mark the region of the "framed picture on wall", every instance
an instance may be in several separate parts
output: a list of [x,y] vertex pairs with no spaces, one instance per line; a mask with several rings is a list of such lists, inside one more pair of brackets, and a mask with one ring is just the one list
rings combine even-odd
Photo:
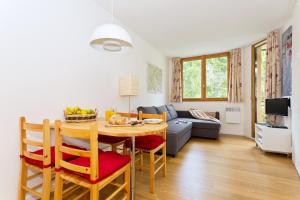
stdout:
[[148,93],[159,94],[163,93],[162,92],[162,69],[157,67],[153,65],[148,63],[147,72],[147,89]]

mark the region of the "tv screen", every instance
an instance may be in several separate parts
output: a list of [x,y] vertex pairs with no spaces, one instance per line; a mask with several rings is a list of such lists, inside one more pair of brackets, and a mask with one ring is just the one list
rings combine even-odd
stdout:
[[289,116],[288,115],[288,109],[290,100],[287,98],[278,98],[276,99],[266,99],[266,114],[273,115]]

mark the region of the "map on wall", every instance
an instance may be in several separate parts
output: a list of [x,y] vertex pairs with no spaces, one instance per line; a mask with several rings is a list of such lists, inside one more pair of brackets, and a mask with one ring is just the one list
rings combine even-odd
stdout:
[[162,93],[162,69],[152,65],[153,64],[148,64],[147,73],[147,91],[150,93],[159,94],[157,93]]
[[292,70],[291,66],[292,60],[292,26],[291,26],[283,33],[282,38],[282,57],[283,77],[283,86],[282,95],[285,96],[291,96],[292,94]]

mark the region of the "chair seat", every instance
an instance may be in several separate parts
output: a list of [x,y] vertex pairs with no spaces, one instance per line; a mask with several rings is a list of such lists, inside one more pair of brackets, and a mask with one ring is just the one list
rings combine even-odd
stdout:
[[[71,170],[64,169],[65,172],[78,175],[88,180],[92,183],[96,183],[100,181],[109,176],[123,167],[129,163],[130,163],[130,156],[121,155],[115,152],[110,151],[102,152],[104,151],[99,151],[98,157],[99,171],[99,178],[96,180],[90,180],[90,175],[71,171]],[[90,167],[90,158],[84,157],[80,157],[69,161],[69,163],[80,166],[86,167]]]
[[[46,168],[50,166],[52,167],[55,166],[55,147],[53,146],[51,146],[50,150],[51,162],[49,166],[44,166],[43,161],[41,161],[33,159],[26,157],[24,157],[26,163],[33,165],[40,168]],[[65,153],[63,153],[63,160],[68,161],[72,160],[73,159],[78,158],[78,156],[73,155]],[[80,149],[84,150],[85,148],[78,147],[73,145],[63,144],[63,146],[79,149]],[[32,152],[31,153],[39,155],[43,155],[43,149],[40,149]]]
[[98,142],[101,142],[107,144],[112,144],[119,143],[128,139],[128,137],[116,137],[104,135],[99,135],[98,138]]
[[[165,142],[165,141],[162,136],[156,135],[148,135],[146,136],[140,136],[136,137],[135,143],[135,147],[139,149],[150,150],[152,150],[156,148]],[[129,148],[132,147],[132,143],[131,140],[127,140],[125,143],[125,146]]]

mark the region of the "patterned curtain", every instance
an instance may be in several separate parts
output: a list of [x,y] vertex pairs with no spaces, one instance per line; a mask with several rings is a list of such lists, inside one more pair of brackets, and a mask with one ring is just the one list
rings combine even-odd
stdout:
[[[282,68],[280,60],[280,33],[279,29],[274,31],[270,32],[267,37],[267,53],[266,74],[265,97],[266,99],[275,98],[280,98],[282,94]],[[279,124],[281,121],[281,117],[273,115],[268,115],[267,118],[267,122],[271,124]]]
[[182,70],[181,65],[180,58],[172,58],[170,61],[170,67],[172,72],[171,79],[171,94],[170,101],[173,102],[182,102]]
[[240,49],[235,49],[230,52],[230,60],[229,81],[228,100],[230,102],[241,102],[242,100],[242,79],[241,60],[241,49],[239,48]]

